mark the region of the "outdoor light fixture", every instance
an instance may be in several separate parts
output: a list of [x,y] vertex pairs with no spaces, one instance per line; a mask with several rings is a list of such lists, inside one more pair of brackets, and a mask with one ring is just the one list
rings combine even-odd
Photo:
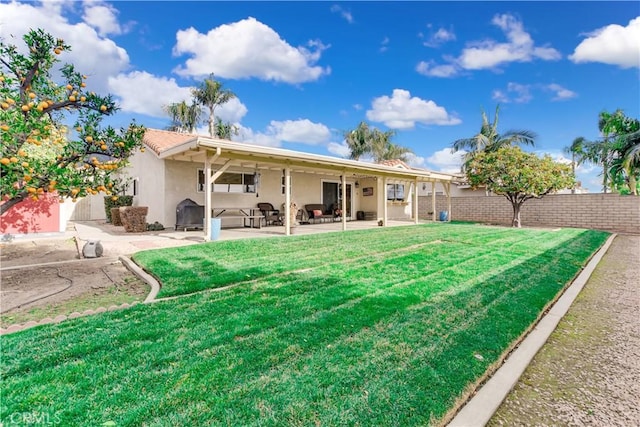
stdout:
[[357,180],[355,183],[355,187],[358,188],[359,188],[359,183]]

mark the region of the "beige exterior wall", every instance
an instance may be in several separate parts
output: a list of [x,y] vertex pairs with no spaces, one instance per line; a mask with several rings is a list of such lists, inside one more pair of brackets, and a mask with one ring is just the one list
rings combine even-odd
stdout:
[[[157,221],[161,223],[166,227],[172,226],[175,219],[167,221],[164,210],[166,193],[165,188],[165,163],[161,160],[150,150],[143,152],[136,152],[130,159],[130,165],[126,171],[127,175],[137,180],[138,193],[133,197],[133,206],[146,206],[149,208],[146,221],[150,223]],[[132,194],[133,188],[129,187],[129,194]],[[175,215],[175,204],[174,206],[174,217]]]
[[[522,226],[545,226],[587,228],[623,232],[640,233],[640,197],[632,196],[622,196],[615,194],[565,194],[545,196],[541,199],[532,199],[525,202],[522,207],[521,214]],[[452,197],[451,219],[496,224],[510,225],[512,218],[512,208],[510,203],[504,196],[480,196],[476,197]],[[431,197],[419,197],[419,217],[425,219],[431,219]],[[437,196],[436,212],[446,210],[446,196]]]

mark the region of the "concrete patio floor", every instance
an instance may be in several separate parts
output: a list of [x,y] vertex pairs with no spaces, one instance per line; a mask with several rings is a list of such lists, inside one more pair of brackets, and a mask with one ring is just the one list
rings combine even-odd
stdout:
[[[141,250],[190,245],[204,242],[205,233],[201,230],[186,231],[169,228],[162,231],[150,231],[142,233],[131,233],[125,232],[123,227],[114,226],[104,221],[76,221],[72,224],[75,231],[68,231],[69,237],[76,236],[80,251],[87,241],[99,241],[104,249],[104,256],[111,256],[130,255]],[[260,228],[222,228],[219,236],[218,241],[252,238],[285,237],[285,226],[267,226]],[[293,228],[293,235],[305,235],[332,232],[340,232],[342,228],[342,222],[326,222],[314,224],[303,224]],[[347,225],[347,230],[355,230],[379,228],[377,221],[349,221]],[[414,221],[402,221],[388,220],[387,227],[407,226],[414,225]],[[431,221],[419,221],[425,223]]]

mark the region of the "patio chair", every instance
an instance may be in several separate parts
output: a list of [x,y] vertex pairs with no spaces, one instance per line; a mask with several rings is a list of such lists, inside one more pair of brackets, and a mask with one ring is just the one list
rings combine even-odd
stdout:
[[258,208],[264,217],[266,225],[282,225],[282,216],[280,215],[280,211],[275,209],[271,203],[257,203]]

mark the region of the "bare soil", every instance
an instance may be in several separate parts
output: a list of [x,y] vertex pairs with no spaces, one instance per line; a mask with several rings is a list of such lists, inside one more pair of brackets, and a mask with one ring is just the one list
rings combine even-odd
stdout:
[[547,342],[536,356],[490,422],[488,426],[640,426],[640,316],[640,236],[618,235],[578,297]]
[[32,320],[36,321],[62,314],[68,315],[75,311],[80,312],[90,309],[144,300],[149,291],[149,286],[134,275],[115,257],[103,258],[81,259],[75,240],[76,239],[53,239],[17,242],[3,242],[0,246],[1,275],[0,280],[0,327],[5,328],[12,324],[23,323]]

